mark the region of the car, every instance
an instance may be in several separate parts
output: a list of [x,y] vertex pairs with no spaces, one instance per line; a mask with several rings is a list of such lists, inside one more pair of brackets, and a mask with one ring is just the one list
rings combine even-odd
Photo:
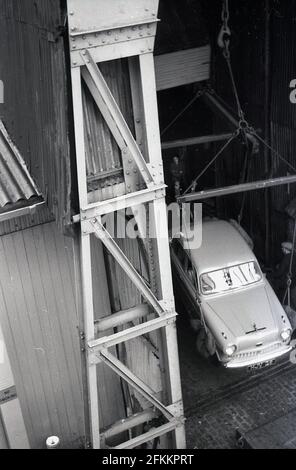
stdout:
[[196,249],[189,249],[184,236],[180,233],[174,235],[170,242],[174,285],[188,312],[193,326],[197,333],[197,349],[204,357],[216,357],[221,364],[228,368],[239,368],[244,367],[259,368],[272,364],[275,360],[291,351],[291,342],[292,328],[286,313],[266,277],[262,271],[251,247],[247,235],[231,222],[215,219],[202,222],[202,245]]

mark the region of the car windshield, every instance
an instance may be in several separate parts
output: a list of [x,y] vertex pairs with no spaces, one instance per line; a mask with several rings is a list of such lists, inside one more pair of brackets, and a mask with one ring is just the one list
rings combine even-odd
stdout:
[[206,295],[218,293],[233,290],[259,282],[262,278],[261,272],[257,262],[252,261],[247,263],[221,269],[211,272],[202,275],[200,279],[202,293]]

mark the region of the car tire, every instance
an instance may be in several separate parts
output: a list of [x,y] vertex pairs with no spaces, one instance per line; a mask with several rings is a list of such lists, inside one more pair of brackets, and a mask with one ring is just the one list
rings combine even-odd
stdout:
[[212,358],[216,356],[216,348],[215,341],[212,334],[208,331],[208,332],[203,328],[201,328],[197,334],[196,345],[197,350],[199,354],[203,357],[207,359]]

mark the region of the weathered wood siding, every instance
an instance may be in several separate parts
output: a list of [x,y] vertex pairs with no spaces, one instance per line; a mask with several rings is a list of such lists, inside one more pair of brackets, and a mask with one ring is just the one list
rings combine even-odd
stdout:
[[73,252],[73,240],[59,235],[55,223],[51,223],[0,237],[0,319],[4,334],[31,446],[35,448],[43,448],[47,437],[52,434],[60,436],[63,448],[80,447],[83,441],[84,433],[80,348],[78,329],[79,322],[77,304],[79,293],[75,292]]
[[67,88],[64,39],[61,35],[64,23],[60,0],[0,0],[0,78],[4,84],[4,105],[0,105],[0,114],[12,138],[15,142],[27,164],[28,168],[62,227],[64,222],[70,222],[70,185],[71,181],[69,147],[68,143]]

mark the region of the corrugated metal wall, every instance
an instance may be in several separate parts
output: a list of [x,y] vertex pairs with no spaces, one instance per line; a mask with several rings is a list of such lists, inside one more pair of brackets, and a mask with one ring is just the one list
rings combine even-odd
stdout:
[[65,50],[64,41],[61,35],[64,24],[59,0],[24,0],[0,0],[0,78],[4,83],[4,94],[5,104],[0,106],[0,113],[9,132],[26,162],[31,173],[60,224],[70,221],[70,184],[71,180],[68,138]]
[[43,448],[47,437],[54,434],[61,437],[62,446],[67,448],[78,447],[82,444],[84,433],[79,335],[78,328],[79,322],[74,279],[73,244],[72,240],[60,236],[54,223],[41,226],[0,237],[0,318],[9,354],[31,446],[35,448]]

